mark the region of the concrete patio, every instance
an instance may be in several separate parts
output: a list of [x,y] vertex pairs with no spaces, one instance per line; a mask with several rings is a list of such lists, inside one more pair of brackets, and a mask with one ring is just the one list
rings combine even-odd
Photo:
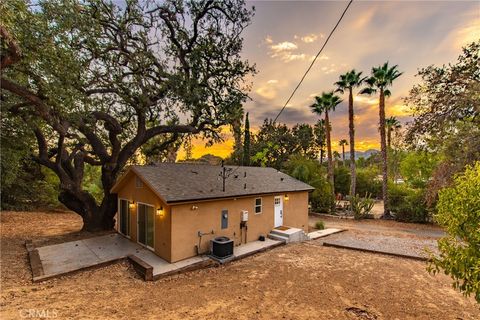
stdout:
[[[152,280],[173,274],[207,266],[216,263],[205,255],[193,257],[173,263],[169,263],[144,247],[131,241],[120,234],[110,234],[108,235],[35,248],[31,244],[27,244],[27,249],[29,253],[34,282],[45,280],[78,271],[102,266],[129,258],[134,262],[140,263],[142,267],[150,270],[150,276],[147,280]],[[235,247],[232,260],[240,259],[245,257],[283,244],[283,242],[270,239],[263,241],[255,241]]]

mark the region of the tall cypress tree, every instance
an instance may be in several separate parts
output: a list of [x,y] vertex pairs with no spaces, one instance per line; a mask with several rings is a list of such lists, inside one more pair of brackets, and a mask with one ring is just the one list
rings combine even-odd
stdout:
[[245,124],[244,138],[243,153],[243,165],[245,166],[249,166],[250,164],[250,134],[249,117],[248,119],[249,114],[248,112],[246,113]]

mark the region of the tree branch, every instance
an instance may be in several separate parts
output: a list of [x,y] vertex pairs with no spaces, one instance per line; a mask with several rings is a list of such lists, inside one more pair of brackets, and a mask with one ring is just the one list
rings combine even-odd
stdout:
[[4,40],[7,45],[7,50],[9,54],[2,57],[1,59],[0,66],[0,70],[1,70],[13,64],[19,60],[20,60],[20,49],[18,45],[10,35],[10,34],[6,29],[5,27],[0,25],[0,35]]

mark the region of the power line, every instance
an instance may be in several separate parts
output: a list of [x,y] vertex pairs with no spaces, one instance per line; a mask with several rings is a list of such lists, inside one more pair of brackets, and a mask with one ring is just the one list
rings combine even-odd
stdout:
[[353,1],[354,0],[350,0],[348,4],[339,19],[327,38],[326,39],[323,45],[319,51],[306,71],[288,99],[285,104],[275,118],[273,122],[274,123],[275,123],[290,101],[302,83],[308,73],[323,50],[331,37],[335,31],[346,13]]

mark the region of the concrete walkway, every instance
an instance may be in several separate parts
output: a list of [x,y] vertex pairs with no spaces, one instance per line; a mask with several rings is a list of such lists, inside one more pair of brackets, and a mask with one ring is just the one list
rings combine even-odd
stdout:
[[[141,261],[144,266],[153,268],[153,279],[157,279],[163,276],[172,274],[192,269],[196,266],[201,267],[213,263],[208,256],[197,256],[173,263],[169,263],[155,254],[151,251],[119,234],[111,234],[102,236],[59,244],[29,249],[29,253],[32,267],[33,277],[33,281],[40,281],[82,270],[101,266],[119,261],[130,256],[134,256]],[[269,239],[263,241],[255,241],[235,247],[233,260],[240,259],[249,255],[269,249],[284,243]]]
[[307,236],[308,236],[310,240],[314,240],[323,237],[340,232],[344,231],[344,229],[332,228],[326,228],[328,229],[319,230],[312,232],[308,233]]
[[34,281],[43,280],[80,270],[112,263],[126,258],[130,255],[135,255],[142,259],[151,263],[154,268],[154,273],[158,273],[163,271],[162,266],[169,263],[159,257],[149,250],[133,242],[121,235],[117,234],[111,234],[102,236],[36,248],[41,264],[43,275],[34,275]]
[[254,241],[234,247],[234,259],[239,259],[244,258],[250,255],[267,250],[280,245],[285,244],[281,241],[274,240],[272,239],[266,238],[265,241]]

